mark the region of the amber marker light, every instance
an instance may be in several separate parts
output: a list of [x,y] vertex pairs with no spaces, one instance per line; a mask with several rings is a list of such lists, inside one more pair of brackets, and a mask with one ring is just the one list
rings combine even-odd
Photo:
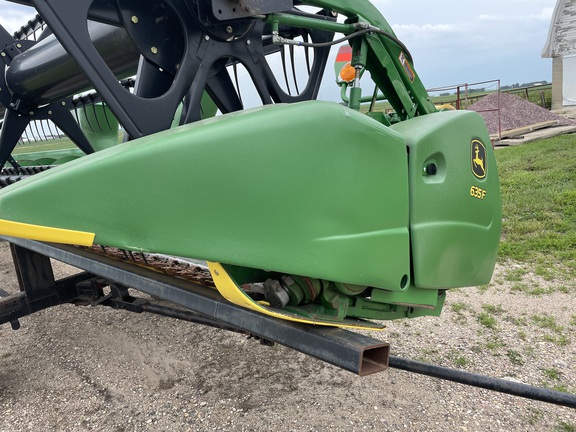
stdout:
[[350,82],[354,81],[356,74],[356,69],[352,66],[350,62],[347,62],[341,69],[339,73],[339,77],[340,77],[342,81],[350,83]]

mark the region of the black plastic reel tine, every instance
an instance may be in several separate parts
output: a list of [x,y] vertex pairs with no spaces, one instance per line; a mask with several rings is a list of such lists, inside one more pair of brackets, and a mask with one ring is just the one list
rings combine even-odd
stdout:
[[94,102],[93,94],[88,95],[89,99],[90,99],[93,112],[95,118],[98,126],[101,132],[103,132],[103,129],[101,124],[100,123],[96,109],[95,100]]
[[28,128],[30,134],[30,138],[29,142],[34,142],[38,141],[33,129],[32,125],[29,125]]
[[37,122],[38,121],[34,120],[31,122],[34,124],[34,128],[35,128],[38,135],[38,141],[43,141],[42,137],[38,128]]
[[59,139],[60,137],[60,135],[57,128],[56,129],[56,133],[53,132],[51,128],[51,124],[53,124],[53,122],[49,120],[46,120],[46,123],[48,127],[50,134],[51,135],[53,139]]
[[74,100],[72,102],[74,109],[74,116],[76,120],[76,121],[80,126],[80,117],[79,119],[77,108],[78,110],[77,102],[78,101]]
[[38,120],[38,121],[40,124],[40,126],[42,130],[43,135],[46,140],[48,140],[48,137],[46,133],[44,128],[44,124],[42,120]]
[[54,135],[55,139],[59,139],[63,137],[62,136],[61,132],[57,127],[52,121],[49,121],[50,125],[54,127],[55,131]]
[[[309,52],[309,47],[305,46],[304,48],[305,58],[308,74],[310,77],[311,71],[310,59]],[[305,43],[308,43],[309,39],[308,38],[308,33],[304,33],[302,36]]]
[[66,134],[59,128],[57,124],[54,123],[56,129],[58,134],[58,138],[65,138],[66,136]]
[[378,95],[379,89],[377,85],[376,84],[373,93],[371,102],[369,108],[368,112],[373,112],[375,109],[376,104]]
[[51,139],[55,139],[55,137],[50,126],[50,121],[48,120],[44,120],[46,124],[46,126],[49,132],[49,137],[50,135]]
[[109,120],[107,113],[107,106],[105,102],[103,100],[102,103],[102,107],[105,119],[109,129],[112,130],[112,126]]
[[[47,120],[47,123],[50,131],[54,139],[59,139],[63,137],[64,136],[55,123],[51,120]],[[52,130],[52,126],[54,127],[54,131]]]
[[36,138],[33,131],[31,124],[29,124],[25,130],[24,133],[26,136],[29,143],[32,142],[36,141]]
[[50,28],[46,26],[45,22],[40,28],[38,31],[39,31],[38,42],[42,41],[44,39],[52,34],[52,32]]
[[131,252],[133,251],[127,251],[133,263],[134,262],[135,264],[136,260],[133,253]]
[[[189,105],[190,95],[186,94],[183,99],[182,102],[182,109],[179,121],[178,120],[178,125],[182,125],[185,124],[185,120],[189,109]],[[125,139],[126,138],[126,134],[124,134]]]
[[295,64],[294,47],[295,46],[291,45],[290,44],[289,49],[293,76],[294,84],[296,91],[297,94],[300,94],[297,81]]
[[[95,131],[90,120],[87,115],[86,106],[86,105],[82,99],[82,106],[84,117],[91,131],[91,132],[95,133]],[[80,122],[77,123],[80,124]]]
[[289,95],[291,95],[290,84],[289,86],[287,71],[287,66],[285,56],[285,47],[281,45],[280,50],[283,72],[287,90]]
[[238,62],[234,62],[233,65],[233,67],[234,79],[237,92],[240,103],[244,106],[242,99],[239,83],[237,66]]
[[201,118],[204,118],[206,114],[204,110],[204,108],[202,104],[200,106],[200,112]]

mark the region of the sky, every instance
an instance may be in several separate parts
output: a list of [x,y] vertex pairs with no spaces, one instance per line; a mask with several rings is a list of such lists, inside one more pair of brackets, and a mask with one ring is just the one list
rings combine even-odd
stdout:
[[442,0],[438,1],[416,0],[409,2],[397,0],[375,0],[374,3],[391,25],[399,38],[407,45],[413,55],[416,69],[427,88],[500,79],[503,85],[541,80],[551,81],[552,70],[551,59],[541,59],[541,52],[546,42],[556,0]]
[[[556,0],[410,0],[373,0],[373,2],[411,52],[417,72],[427,88],[432,88],[500,79],[503,85],[543,80],[551,81],[552,70],[551,59],[541,59],[541,53],[546,41]],[[0,0],[0,23],[12,33],[34,15],[33,9],[6,1]]]

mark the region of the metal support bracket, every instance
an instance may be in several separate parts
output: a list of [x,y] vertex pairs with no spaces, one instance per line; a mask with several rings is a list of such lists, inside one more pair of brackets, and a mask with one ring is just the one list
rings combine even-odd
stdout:
[[[202,316],[205,320],[218,323],[219,327],[244,332],[269,341],[276,342],[360,375],[367,375],[387,369],[390,348],[388,343],[343,329],[314,327],[272,318],[227,302],[214,289],[173,277],[71,246],[49,244],[14,238],[0,238],[9,241],[15,251],[15,260],[20,267],[18,271],[20,282],[27,292],[28,310],[19,310],[16,319],[38,310],[65,302],[78,301],[76,284],[97,276],[117,284],[135,289],[184,308],[182,316],[190,317],[190,312]],[[52,271],[47,269],[49,257],[87,271],[54,284]],[[123,308],[133,301],[110,298],[101,303]],[[142,307],[143,311],[153,311],[156,307],[136,304],[131,306]],[[12,316],[4,317],[0,314],[0,323],[7,322]]]

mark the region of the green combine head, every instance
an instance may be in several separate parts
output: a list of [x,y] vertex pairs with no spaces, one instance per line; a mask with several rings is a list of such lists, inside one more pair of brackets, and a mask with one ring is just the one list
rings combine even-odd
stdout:
[[[3,33],[9,59],[0,85],[5,114],[0,141],[0,163],[5,166],[2,177],[18,176],[0,191],[0,234],[53,242],[110,246],[130,251],[160,253],[206,260],[218,289],[227,300],[278,318],[314,324],[368,328],[381,327],[368,321],[440,314],[447,289],[489,283],[494,269],[501,227],[501,207],[497,169],[486,126],[478,114],[465,111],[437,112],[414,69],[410,54],[375,7],[363,0],[312,0],[304,2],[246,0],[242,12],[225,0],[160,1],[153,8],[131,0],[111,6],[104,2],[54,0],[50,5],[34,1],[41,19],[54,34],[24,44]],[[51,121],[78,146],[78,150],[19,156],[13,152],[19,138],[34,122]],[[340,93],[345,104],[317,99],[331,47],[343,44],[336,60],[334,94]],[[248,110],[240,88],[249,80],[262,105]],[[25,173],[23,164],[39,160],[52,167],[32,176]],[[378,99],[386,99],[395,111],[388,113],[376,111]],[[89,21],[87,28],[77,28],[78,21]],[[49,50],[54,54],[49,62],[43,54]],[[77,94],[93,87],[89,97]],[[136,80],[123,79],[133,73]]]

